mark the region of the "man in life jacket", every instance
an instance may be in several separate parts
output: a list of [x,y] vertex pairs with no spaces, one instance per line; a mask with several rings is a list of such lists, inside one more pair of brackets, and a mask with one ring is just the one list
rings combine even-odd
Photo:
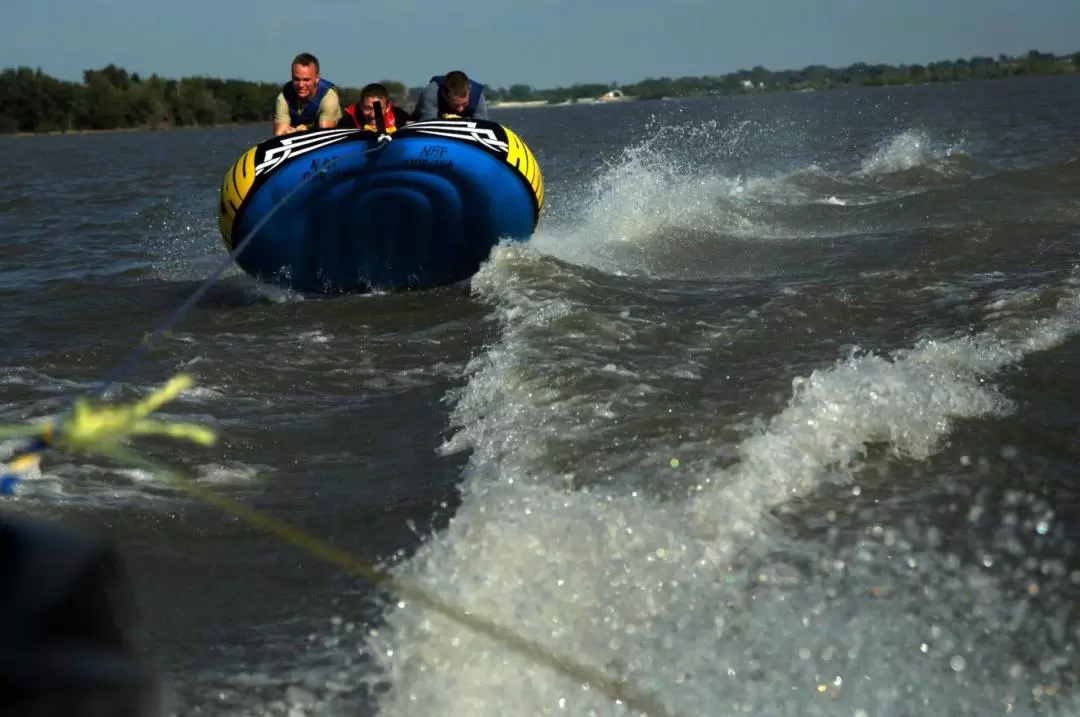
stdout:
[[471,79],[462,71],[452,71],[445,75],[432,77],[429,83],[420,96],[412,116],[414,121],[421,121],[448,118],[463,118],[488,119],[483,85]]
[[307,52],[298,54],[293,60],[291,81],[284,84],[276,99],[274,123],[274,137],[314,128],[334,127],[341,117],[341,106],[336,87],[332,82],[321,78],[319,62],[315,56]]
[[392,133],[406,124],[411,123],[411,119],[408,113],[402,109],[394,105],[385,86],[378,83],[371,83],[362,88],[359,101],[346,107],[343,115],[336,126],[340,128],[358,128],[376,131],[374,103],[379,102],[382,107],[386,133]]

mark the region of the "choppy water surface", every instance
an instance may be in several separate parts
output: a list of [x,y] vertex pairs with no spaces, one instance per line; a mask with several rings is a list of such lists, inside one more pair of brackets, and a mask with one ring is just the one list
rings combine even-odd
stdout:
[[[200,381],[172,412],[221,427],[226,440],[215,448],[155,447],[155,453],[217,489],[338,545],[647,693],[680,715],[968,715],[1076,712],[1078,423],[1080,180],[1080,81],[1058,78],[511,111],[496,114],[531,144],[544,168],[549,204],[536,237],[528,246],[500,247],[470,285],[414,295],[312,300],[260,286],[233,270],[185,319],[166,346],[144,358],[119,394],[135,398],[183,368]],[[141,472],[57,456],[27,482],[10,507],[102,529],[124,547],[138,591],[150,650],[167,677],[167,712],[178,715],[621,715],[631,710],[446,619],[388,595]],[[8,347],[0,371],[5,422],[47,415],[106,375],[223,257],[214,213],[221,174],[266,128],[4,139],[8,170],[0,178],[1,296]]]

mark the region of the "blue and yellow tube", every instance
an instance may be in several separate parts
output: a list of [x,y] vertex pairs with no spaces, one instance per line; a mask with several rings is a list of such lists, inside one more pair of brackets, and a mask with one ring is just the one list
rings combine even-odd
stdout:
[[544,187],[540,168],[532,151],[512,130],[490,120],[442,119],[408,125],[389,135],[362,129],[322,129],[271,138],[246,151],[226,174],[221,190],[219,228],[230,252],[255,229],[254,234],[234,261],[255,279],[305,293],[345,293],[418,290],[456,283],[471,278],[501,240],[528,241],[535,229],[544,205]]

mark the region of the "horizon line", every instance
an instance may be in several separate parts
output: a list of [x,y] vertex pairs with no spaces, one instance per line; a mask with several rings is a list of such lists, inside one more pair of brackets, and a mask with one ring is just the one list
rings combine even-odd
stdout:
[[[899,69],[915,67],[929,68],[935,65],[958,65],[960,60],[967,64],[974,60],[989,60],[995,64],[1026,59],[1035,55],[1056,61],[1072,60],[1079,65],[1080,49],[1067,53],[1045,52],[1034,48],[1023,53],[1012,55],[1002,52],[995,55],[982,54],[921,62],[889,63],[858,61],[845,65],[828,65],[821,63],[812,63],[798,67],[788,67],[781,69],[771,69],[760,64],[727,72],[698,74],[649,76],[630,82],[579,81],[569,84],[541,87],[522,82],[517,82],[506,85],[483,83],[485,87],[495,90],[506,90],[517,85],[525,85],[535,92],[563,90],[581,86],[594,85],[629,87],[647,82],[672,81],[694,78],[708,78],[712,79],[762,71],[774,74],[803,71],[812,68],[822,68],[832,71],[848,69],[858,66]],[[45,72],[40,65],[34,66],[23,64],[0,68],[0,74],[27,69],[59,81],[82,85],[86,84],[85,73],[99,72],[111,67],[125,72],[142,80],[156,77],[166,81],[182,81],[186,79],[218,80],[265,85],[281,85],[287,82],[247,79],[236,77],[193,74],[170,77],[154,72],[147,74],[110,62],[102,66],[83,69],[84,77],[78,80],[67,79]],[[422,90],[428,83],[412,85],[401,80],[386,77],[372,82],[392,82],[403,85],[407,91]],[[346,89],[358,89],[364,85],[355,87],[334,83]]]

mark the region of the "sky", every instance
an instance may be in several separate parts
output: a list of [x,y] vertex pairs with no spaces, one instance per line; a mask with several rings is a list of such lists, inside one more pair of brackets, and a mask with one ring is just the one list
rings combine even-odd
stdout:
[[112,63],[134,72],[174,78],[197,75],[277,82],[289,80],[291,58],[303,50],[319,57],[323,77],[352,88],[381,79],[399,80],[410,86],[424,85],[432,75],[459,68],[481,82],[498,87],[521,83],[542,89],[583,82],[632,83],[649,77],[722,74],[759,65],[776,70],[819,64],[838,67],[861,61],[872,63],[920,63],[977,55],[1020,54],[1032,49],[1063,54],[1080,51],[1080,0],[641,0],[401,0],[386,2],[355,0],[188,0],[163,4],[139,0],[34,0],[7,3],[0,29],[0,67],[30,66],[62,79],[81,80],[83,71]]

